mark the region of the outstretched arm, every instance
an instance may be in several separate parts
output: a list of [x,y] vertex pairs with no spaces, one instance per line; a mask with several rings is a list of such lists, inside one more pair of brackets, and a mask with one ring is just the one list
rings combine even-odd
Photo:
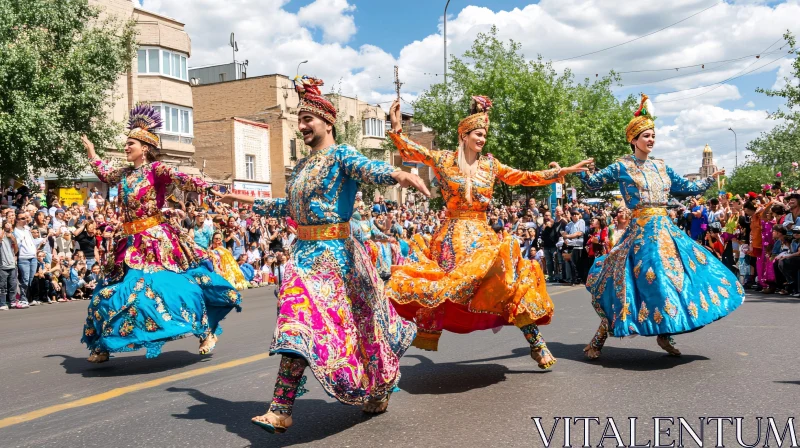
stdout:
[[610,183],[615,183],[619,181],[620,169],[619,163],[615,162],[604,169],[598,172],[592,174],[584,173],[579,173],[578,176],[581,181],[588,189],[593,191],[601,189],[604,186]]
[[693,182],[679,175],[673,171],[671,167],[667,166],[666,169],[668,175],[671,181],[671,185],[670,192],[686,195],[692,195],[701,194],[711,187],[714,182],[714,174],[705,179]]
[[223,194],[213,190],[209,190],[222,202],[230,205],[236,202],[247,204],[253,204],[253,212],[262,216],[266,216],[278,218],[287,216],[289,215],[288,204],[285,198],[261,199],[256,199],[247,195],[237,194]]
[[509,167],[495,160],[497,169],[496,175],[497,179],[509,185],[516,186],[542,186],[551,184],[564,179],[561,174],[562,168],[557,168],[541,171],[524,171]]
[[179,190],[194,192],[203,192],[209,185],[203,180],[197,177],[191,176],[176,170],[172,167],[157,161],[153,166],[155,174],[156,182],[163,184],[161,185],[174,184]]
[[496,177],[501,181],[509,185],[536,186],[542,186],[551,184],[557,182],[563,182],[564,176],[568,174],[587,172],[587,166],[593,162],[590,158],[575,165],[565,168],[560,168],[556,162],[550,163],[551,169],[542,171],[522,171],[506,166],[495,159],[496,173]]
[[345,174],[359,182],[364,183],[378,185],[394,185],[398,182],[391,176],[395,168],[385,162],[377,160],[371,160],[350,146],[342,146],[336,153],[337,157],[340,161]]
[[353,148],[348,146],[343,146],[336,152],[337,156],[346,175],[359,182],[378,185],[393,185],[398,184],[405,188],[414,187],[430,198],[430,194],[424,183],[419,176],[399,170],[384,162],[369,159]]

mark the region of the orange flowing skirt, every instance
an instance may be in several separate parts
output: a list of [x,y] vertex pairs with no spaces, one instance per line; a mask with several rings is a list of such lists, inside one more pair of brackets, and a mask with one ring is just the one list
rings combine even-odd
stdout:
[[414,345],[422,349],[436,350],[442,330],[458,333],[465,333],[508,325],[524,326],[530,324],[545,325],[551,321],[554,310],[552,301],[547,293],[544,277],[539,263],[522,258],[519,242],[508,234],[501,241],[484,220],[475,219],[447,219],[428,244],[419,234],[411,242],[412,253],[405,265],[393,267],[391,279],[386,283],[386,292],[400,315],[417,323],[418,333]]

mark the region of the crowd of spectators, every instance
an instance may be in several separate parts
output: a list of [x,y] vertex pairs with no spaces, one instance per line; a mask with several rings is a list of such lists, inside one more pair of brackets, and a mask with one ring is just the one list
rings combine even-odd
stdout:
[[[101,264],[112,247],[114,233],[120,224],[115,203],[104,199],[93,189],[84,203],[62,204],[56,196],[31,195],[27,188],[9,189],[4,192],[0,206],[0,310],[90,298],[94,288],[102,282]],[[724,194],[706,201],[698,197],[673,202],[669,208],[669,218],[690,237],[703,245],[739,276],[746,288],[785,295],[800,296],[800,195],[795,190],[785,191],[778,183],[761,192],[738,195]],[[583,203],[574,199],[553,210],[532,198],[507,205],[490,207],[487,214],[488,223],[501,239],[516,238],[523,257],[539,263],[548,281],[575,285],[584,283],[595,258],[606,254],[623,235],[632,217],[630,211],[615,203]],[[174,226],[181,228],[200,246],[211,251],[221,246],[231,252],[251,287],[281,283],[289,251],[296,237],[297,224],[290,218],[280,219],[259,216],[248,209],[170,200],[165,214]],[[402,205],[379,196],[370,206],[358,193],[355,206],[362,214],[374,218],[376,226],[395,237],[409,239],[416,234],[432,237],[446,218],[444,210],[433,210],[430,202],[420,194],[411,192]]]

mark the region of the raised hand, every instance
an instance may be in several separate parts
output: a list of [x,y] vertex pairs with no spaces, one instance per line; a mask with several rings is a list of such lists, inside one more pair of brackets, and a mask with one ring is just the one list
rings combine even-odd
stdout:
[[395,171],[390,175],[404,188],[408,188],[413,187],[415,188],[424,194],[429,198],[432,196],[420,177],[416,175],[402,171]]
[[717,171],[712,174],[711,173],[711,177],[717,178],[720,176],[725,175],[725,171],[724,169],[722,170]]
[[86,135],[82,135],[81,138],[82,143],[85,149],[86,149],[87,155],[90,159],[95,158],[96,156],[95,148],[93,144],[88,138]]
[[392,104],[390,108],[390,114],[391,129],[396,132],[401,132],[402,130],[401,108],[399,99],[395,99]]
[[562,174],[571,174],[581,172],[585,172],[589,171],[589,167],[594,165],[594,159],[590,158],[582,161],[577,164],[566,168],[562,168],[561,171]]

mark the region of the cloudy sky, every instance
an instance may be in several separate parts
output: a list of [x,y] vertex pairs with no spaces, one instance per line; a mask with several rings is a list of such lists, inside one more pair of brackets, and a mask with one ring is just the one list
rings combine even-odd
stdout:
[[[791,59],[781,35],[788,29],[799,35],[800,0],[777,1],[753,0],[680,0],[647,3],[611,0],[451,0],[447,13],[448,54],[461,55],[473,42],[476,34],[496,25],[501,38],[519,41],[527,58],[541,55],[559,70],[570,68],[579,80],[614,70],[622,73],[622,85],[614,91],[620,98],[643,91],[653,98],[659,122],[656,156],[665,158],[680,173],[697,172],[703,146],[710,143],[719,167],[734,168],[734,129],[738,136],[739,162],[744,161],[746,143],[776,124],[766,116],[783,103],[755,92],[756,87],[778,87],[789,73]],[[235,32],[239,47],[238,60],[249,60],[248,76],[276,73],[294,76],[298,62],[309,60],[300,71],[326,79],[326,89],[333,88],[387,108],[393,92],[393,66],[399,64],[405,99],[412,100],[423,90],[442,79],[443,57],[442,23],[445,0],[408,0],[397,2],[365,0],[133,0],[146,9],[167,15],[185,23],[193,44],[190,67],[230,62],[229,33]]]

